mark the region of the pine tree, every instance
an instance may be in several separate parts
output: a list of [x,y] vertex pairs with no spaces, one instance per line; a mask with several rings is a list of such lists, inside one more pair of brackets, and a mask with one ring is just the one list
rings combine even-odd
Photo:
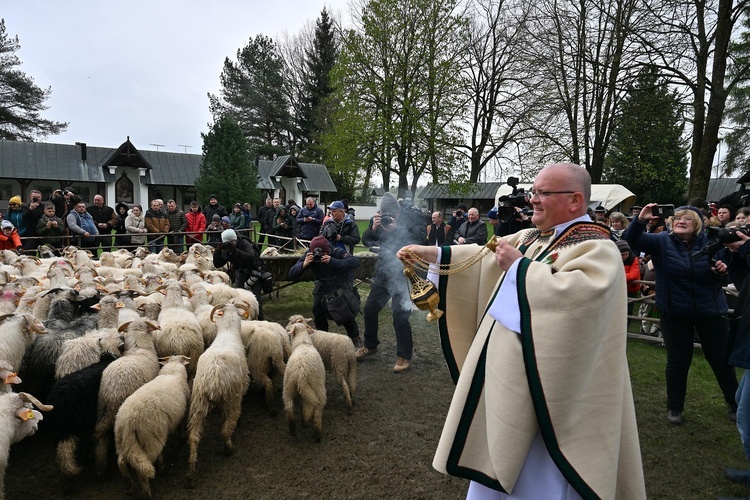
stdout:
[[260,191],[257,186],[259,177],[258,173],[249,144],[237,123],[230,115],[221,116],[211,127],[208,133],[202,134],[203,142],[202,150],[203,156],[199,177],[195,180],[195,186],[200,199],[207,201],[209,195],[214,194],[225,203],[231,203],[261,200]]
[[684,122],[677,97],[669,89],[654,67],[649,66],[642,70],[636,82],[623,101],[613,134],[612,142],[605,161],[605,182],[621,184],[636,194],[640,203],[656,202],[680,204],[685,201],[687,185],[687,146],[683,137]]
[[268,159],[272,159],[293,149],[291,142],[292,128],[288,99],[284,92],[283,78],[285,66],[272,39],[260,34],[237,52],[237,62],[226,58],[220,79],[221,85],[220,97],[209,94],[210,109],[215,121],[225,114],[231,115],[236,121],[259,156]]
[[67,127],[67,123],[44,119],[39,115],[49,107],[44,104],[51,94],[51,88],[42,89],[34,83],[34,80],[19,69],[21,62],[16,53],[20,48],[18,36],[12,37],[7,35],[4,18],[0,22],[0,139],[9,140],[32,141],[38,138],[43,139],[48,136],[58,134],[65,131]]
[[301,156],[304,160],[321,163],[323,154],[320,144],[321,131],[328,129],[331,121],[330,114],[330,105],[327,101],[333,92],[330,73],[338,58],[339,50],[333,22],[325,7],[316,23],[315,35],[311,50],[306,50],[304,91],[305,95],[299,125],[301,132],[301,143],[298,148],[303,152]]

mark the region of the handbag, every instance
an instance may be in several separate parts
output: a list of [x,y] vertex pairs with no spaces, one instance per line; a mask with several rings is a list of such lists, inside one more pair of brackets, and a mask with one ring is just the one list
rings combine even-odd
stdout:
[[341,287],[323,296],[323,302],[327,310],[328,316],[339,325],[349,322],[354,319],[360,311],[360,299],[352,287]]

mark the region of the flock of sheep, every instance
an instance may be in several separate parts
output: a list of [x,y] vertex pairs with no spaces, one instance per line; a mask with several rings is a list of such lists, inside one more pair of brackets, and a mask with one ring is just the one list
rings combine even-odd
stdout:
[[198,450],[206,416],[215,408],[222,413],[221,435],[226,453],[233,453],[232,436],[240,416],[242,400],[251,383],[265,392],[270,412],[277,388],[283,384],[282,397],[290,434],[295,435],[300,418],[312,426],[316,442],[322,438],[322,415],[326,400],[325,371],[330,371],[341,388],[351,414],[357,383],[355,348],[348,336],[314,330],[302,315],[291,316],[286,327],[274,322],[258,321],[258,301],[250,291],[232,288],[227,273],[213,268],[211,248],[196,244],[181,257],[166,248],[156,255],[146,250],[103,252],[97,262],[88,252],[69,246],[62,257],[35,258],[4,251],[0,256],[0,380],[0,500],[11,445],[36,432],[42,419],[43,430],[50,432],[57,444],[57,463],[63,476],[80,475],[80,442],[93,439],[97,473],[104,474],[113,435],[119,469],[132,493],[150,498],[150,485],[170,434],[186,434],[189,450],[186,486],[194,487]]

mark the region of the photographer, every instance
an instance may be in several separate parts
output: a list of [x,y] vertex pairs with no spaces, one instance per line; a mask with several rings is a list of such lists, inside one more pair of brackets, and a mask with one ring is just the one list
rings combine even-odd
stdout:
[[380,312],[392,298],[393,327],[396,336],[397,362],[393,368],[393,372],[400,373],[409,369],[413,348],[412,332],[409,320],[412,310],[412,305],[408,283],[403,274],[403,266],[396,254],[401,247],[411,244],[424,245],[426,241],[426,228],[423,223],[415,221],[417,212],[408,207],[404,211],[391,193],[385,193],[380,206],[380,212],[373,217],[371,226],[364,232],[362,240],[365,246],[379,248],[379,256],[370,293],[364,307],[364,346],[357,350],[357,358],[361,360],[377,352],[378,340],[378,317]]
[[731,419],[737,408],[734,397],[738,385],[733,369],[726,364],[726,350],[728,335],[727,304],[722,284],[725,269],[712,262],[707,254],[699,253],[700,249],[706,246],[707,238],[703,230],[703,219],[699,210],[691,206],[678,207],[670,221],[670,230],[654,234],[645,233],[646,225],[652,218],[652,210],[657,204],[651,203],[646,205],[624,233],[623,237],[635,251],[651,255],[656,273],[656,307],[660,312],[660,323],[667,354],[666,376],[667,394],[667,421],[672,424],[682,425],[688,373],[693,357],[693,332],[698,334],[705,357],[712,369],[729,408],[728,415]]
[[261,280],[257,278],[262,265],[258,254],[252,243],[244,237],[238,237],[234,230],[226,229],[221,234],[221,240],[213,254],[213,265],[217,269],[229,263],[233,269],[234,273],[233,288],[246,288],[246,283],[256,297],[259,305],[259,320],[263,320],[262,297],[262,285]]
[[[301,277],[305,269],[310,267],[315,277],[312,308],[316,330],[328,331],[328,318],[333,319],[338,324],[343,325],[355,347],[360,347],[362,343],[355,315],[359,312],[359,295],[353,287],[354,270],[360,266],[360,260],[343,249],[331,246],[324,236],[320,235],[313,238],[310,243],[310,248],[289,271],[289,278],[296,281]],[[349,300],[349,307],[342,317],[328,308],[328,298],[332,298],[336,293],[345,295]]]
[[353,253],[354,246],[360,242],[359,228],[356,223],[349,219],[344,204],[340,201],[335,201],[328,207],[331,212],[331,217],[322,225],[320,234],[326,238],[333,247],[343,249]]
[[[750,272],[750,247],[747,243],[750,239],[745,230],[738,230],[731,239],[737,239],[730,243],[724,243],[725,248],[716,254],[717,268],[721,269],[725,267],[732,281],[739,292],[739,296],[736,301],[735,310],[730,316],[730,352],[728,357],[730,366],[741,368],[743,372],[736,395],[737,407],[737,426],[746,458],[750,461],[750,323],[750,311],[746,310],[750,303],[747,299],[750,292],[750,280],[747,279]],[[745,469],[724,468],[724,473],[729,479],[750,486],[750,473],[746,462]]]
[[449,220],[446,225],[446,232],[447,236],[446,240],[452,243],[454,238],[454,236],[462,224],[466,222],[466,218],[465,215],[468,210],[468,206],[463,203],[457,204],[457,209],[453,211],[452,216]]
[[[497,215],[500,221],[495,228],[495,234],[499,236],[507,236],[515,233],[521,230],[531,228],[533,225],[531,221],[531,216],[533,212],[526,207],[506,206],[498,207]],[[513,216],[508,216],[501,212],[509,210],[509,209],[513,209]]]

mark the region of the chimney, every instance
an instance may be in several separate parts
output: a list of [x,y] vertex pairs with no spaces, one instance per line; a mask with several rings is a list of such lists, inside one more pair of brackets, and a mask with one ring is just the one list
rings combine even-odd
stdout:
[[81,159],[84,163],[87,159],[87,147],[86,143],[80,142],[76,142],[75,145],[79,146],[81,150]]

